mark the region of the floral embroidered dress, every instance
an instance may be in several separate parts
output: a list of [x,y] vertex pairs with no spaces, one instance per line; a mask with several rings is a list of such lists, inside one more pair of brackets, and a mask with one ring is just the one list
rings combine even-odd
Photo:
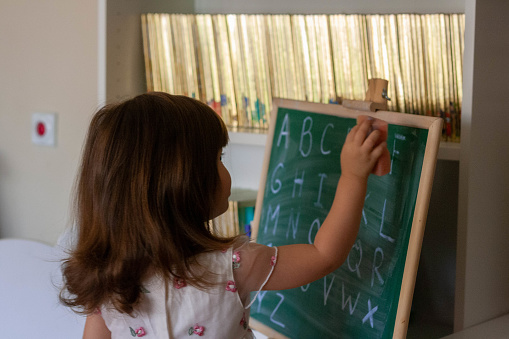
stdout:
[[258,293],[250,300],[250,291],[260,291],[269,279],[277,260],[277,248],[249,242],[246,236],[241,241],[228,250],[203,253],[197,258],[200,265],[215,273],[217,285],[203,291],[190,285],[184,281],[176,280],[166,283],[160,277],[153,277],[144,283],[142,299],[133,316],[122,314],[107,306],[101,307],[101,314],[114,339],[138,337],[164,339],[190,338],[194,337],[232,339],[255,338],[248,324],[250,313],[250,307]]

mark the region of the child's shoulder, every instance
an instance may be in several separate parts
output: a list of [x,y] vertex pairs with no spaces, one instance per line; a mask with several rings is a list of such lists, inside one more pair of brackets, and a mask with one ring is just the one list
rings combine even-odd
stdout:
[[277,259],[277,248],[257,243],[251,240],[246,236],[241,236],[234,244],[231,249],[232,260],[237,263],[234,266],[243,268],[242,271],[260,270],[265,274],[267,270],[274,266]]
[[234,250],[247,246],[250,244],[255,243],[251,241],[251,239],[246,235],[241,235],[236,239],[231,248]]
[[257,252],[267,253],[271,253],[271,254],[275,251],[275,247],[273,247],[262,244],[257,243],[252,240],[246,235],[241,235],[235,242],[232,247],[232,251]]

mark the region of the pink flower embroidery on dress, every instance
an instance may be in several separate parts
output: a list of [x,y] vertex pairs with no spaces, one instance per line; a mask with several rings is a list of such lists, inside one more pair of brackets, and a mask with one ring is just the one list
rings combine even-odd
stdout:
[[241,260],[240,253],[239,251],[235,251],[232,256],[232,259],[233,269],[236,269],[240,267],[240,262]]
[[246,330],[248,326],[248,324],[246,320],[245,312],[244,311],[242,318],[240,322],[240,325],[243,326],[244,329]]
[[142,337],[146,335],[146,333],[143,327],[140,327],[136,329],[134,329],[131,327],[130,326],[131,335],[134,337]]
[[233,254],[232,258],[233,260],[233,262],[240,262],[240,253],[239,251],[235,251]]
[[191,335],[195,334],[199,336],[203,336],[204,334],[205,329],[204,327],[197,324],[193,327],[189,328],[188,333],[190,335]]
[[271,266],[275,266],[276,262],[276,258],[277,257],[273,256],[271,258]]
[[174,278],[174,287],[177,289],[179,289],[187,286],[186,282],[185,281],[185,280],[177,278]]
[[230,280],[230,281],[227,282],[226,289],[227,291],[236,292],[237,290],[235,282]]

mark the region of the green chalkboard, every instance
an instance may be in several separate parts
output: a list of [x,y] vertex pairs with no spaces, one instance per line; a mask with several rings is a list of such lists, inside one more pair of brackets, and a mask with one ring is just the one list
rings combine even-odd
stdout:
[[[391,112],[369,113],[388,122],[388,147],[391,154],[391,173],[382,177],[370,175],[359,234],[346,262],[339,269],[325,277],[306,286],[284,291],[263,291],[251,308],[251,318],[288,338],[393,338],[405,269],[410,271],[410,292],[413,293],[417,263],[407,263],[407,250],[420,252],[420,248],[439,141],[439,133],[430,133],[430,127],[441,123],[440,119],[426,117],[419,123],[414,116]],[[271,126],[269,134],[263,175],[257,202],[254,225],[257,230],[256,242],[273,246],[297,243],[312,243],[316,233],[331,207],[337,183],[341,174],[340,157],[341,148],[348,132],[356,123],[356,116],[367,112],[354,111],[338,105],[313,104],[286,100],[275,100]],[[421,228],[414,236],[412,246],[410,240],[413,227]],[[417,225],[413,225],[416,207],[420,210]],[[425,196],[417,200],[421,189]],[[431,173],[423,174],[423,169]]]

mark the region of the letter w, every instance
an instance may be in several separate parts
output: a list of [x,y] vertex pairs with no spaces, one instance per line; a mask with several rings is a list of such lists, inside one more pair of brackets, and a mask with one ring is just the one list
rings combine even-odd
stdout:
[[351,296],[348,296],[348,297],[345,302],[345,290],[344,283],[342,283],[342,309],[343,311],[348,303],[349,307],[349,314],[352,315],[355,310],[357,304],[360,296],[360,293],[357,294],[357,297],[353,306],[352,307]]

